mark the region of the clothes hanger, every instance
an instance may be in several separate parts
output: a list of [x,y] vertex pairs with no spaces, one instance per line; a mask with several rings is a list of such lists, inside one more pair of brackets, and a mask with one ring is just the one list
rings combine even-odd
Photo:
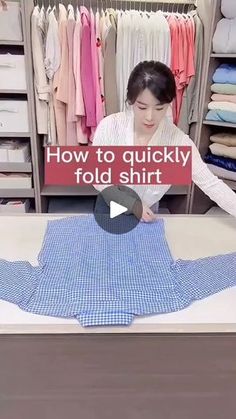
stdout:
[[142,4],[141,0],[139,2],[139,12],[142,18],[143,14],[141,4]]
[[164,16],[167,17],[169,16],[169,2],[166,7],[168,8],[165,10],[164,11],[165,7],[164,3],[162,3],[162,10],[161,10]]
[[164,3],[162,3],[164,2],[160,3],[160,7],[158,2],[158,5],[157,3],[158,11],[160,11],[164,12]]
[[147,10],[147,6],[146,8],[147,4],[147,0],[145,0],[144,4],[145,6],[144,11],[147,17],[150,18],[150,14]]
[[102,17],[104,13],[103,0],[101,0],[101,15]]
[[48,7],[46,13],[49,14],[52,9],[51,5],[51,1],[49,0]]

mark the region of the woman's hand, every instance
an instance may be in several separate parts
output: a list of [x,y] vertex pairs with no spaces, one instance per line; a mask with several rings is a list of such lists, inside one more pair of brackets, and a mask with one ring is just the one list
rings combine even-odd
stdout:
[[156,220],[157,218],[156,214],[154,214],[152,210],[144,203],[141,204],[141,202],[137,200],[134,205],[132,209],[133,214],[141,221],[144,222],[152,222]]
[[156,220],[157,216],[153,212],[147,205],[143,204],[143,211],[141,221],[146,222],[152,222]]

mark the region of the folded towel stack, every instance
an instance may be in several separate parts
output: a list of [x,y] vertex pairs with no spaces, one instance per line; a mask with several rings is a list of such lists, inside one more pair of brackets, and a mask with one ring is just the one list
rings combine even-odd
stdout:
[[[208,106],[208,112],[206,116],[206,120],[213,121],[218,121],[224,123],[236,124],[236,65],[232,64],[221,64],[216,70],[213,75],[213,83],[211,86],[211,100]],[[208,164],[209,169],[218,177],[236,181],[236,134],[224,133],[220,133],[210,136],[211,143],[208,151],[204,161]],[[236,0],[221,0],[221,10],[223,17],[218,23],[213,38],[213,52],[223,54],[232,54],[236,53]]]
[[209,169],[217,176],[223,178],[231,180],[236,181],[236,134],[223,133],[213,134],[210,138],[211,142],[209,147],[209,151],[205,157],[205,161],[208,165]]
[[206,116],[206,119],[209,120],[225,122],[236,124],[236,65],[230,64],[221,64],[216,70],[213,75],[213,83],[211,86],[212,95],[211,97],[211,101],[208,106],[209,111]]

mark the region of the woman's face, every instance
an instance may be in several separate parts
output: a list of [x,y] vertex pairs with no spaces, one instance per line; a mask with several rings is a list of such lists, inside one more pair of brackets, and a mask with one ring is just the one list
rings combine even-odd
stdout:
[[134,118],[135,122],[135,129],[139,132],[145,134],[153,134],[156,130],[160,122],[166,114],[169,106],[169,104],[160,105],[160,103],[153,95],[150,90],[146,88],[146,89],[141,92],[138,96],[136,100],[133,105]]

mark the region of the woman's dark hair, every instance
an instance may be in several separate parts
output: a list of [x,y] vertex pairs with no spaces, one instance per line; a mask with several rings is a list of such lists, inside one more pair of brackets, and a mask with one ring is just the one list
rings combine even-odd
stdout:
[[169,67],[162,63],[157,61],[143,61],[136,65],[136,66],[132,71],[129,78],[128,82],[127,91],[127,96],[126,101],[131,105],[135,102],[139,94],[145,89],[149,89],[156,99],[162,104],[166,104],[172,102],[176,95],[176,86],[174,77]]

